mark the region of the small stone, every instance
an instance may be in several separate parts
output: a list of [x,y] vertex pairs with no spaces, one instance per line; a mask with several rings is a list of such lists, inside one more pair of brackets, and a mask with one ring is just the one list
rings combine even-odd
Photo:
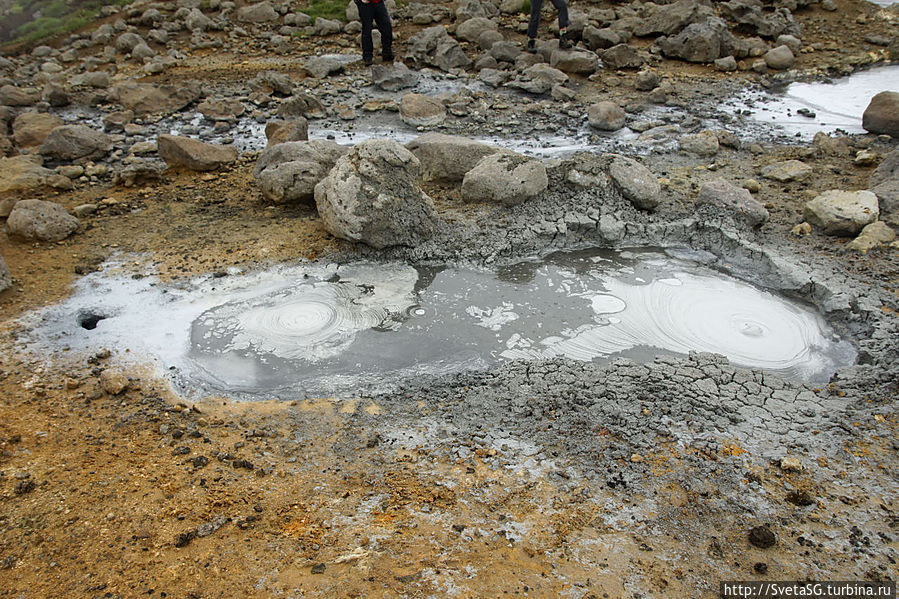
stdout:
[[314,564],[311,568],[311,574],[321,574],[325,572],[326,568],[326,564],[322,563]]
[[782,470],[790,472],[799,472],[803,470],[803,466],[801,461],[798,457],[794,456],[786,456],[780,460],[780,466]]
[[873,166],[877,162],[878,156],[876,152],[869,150],[865,149],[857,152],[854,160],[854,164],[858,166]]
[[752,528],[749,532],[748,537],[750,544],[761,549],[766,549],[775,545],[777,540],[775,534],[771,531],[767,525],[763,525]]
[[114,369],[107,369],[102,372],[100,376],[100,384],[102,389],[107,393],[111,395],[118,395],[125,391],[128,387],[130,382],[128,378],[122,371]]
[[741,184],[743,188],[753,193],[757,193],[761,190],[761,186],[759,182],[751,177],[746,179],[742,180]]
[[802,223],[798,224],[791,229],[791,233],[795,236],[809,236],[812,232],[812,228],[811,224],[807,222]]

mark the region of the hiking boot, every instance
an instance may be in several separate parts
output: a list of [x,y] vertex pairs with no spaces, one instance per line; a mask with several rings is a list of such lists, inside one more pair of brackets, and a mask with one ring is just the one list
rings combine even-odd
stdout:
[[383,52],[382,57],[382,61],[385,62],[393,62],[395,57],[393,52],[391,51],[393,50],[388,50]]
[[527,44],[526,50],[530,53],[535,53],[537,52],[536,43],[536,39],[534,38],[529,38]]
[[561,32],[559,36],[559,49],[571,49],[572,45],[567,36],[567,32]]
[[363,62],[365,66],[372,66],[373,62],[373,58],[371,57],[363,57]]

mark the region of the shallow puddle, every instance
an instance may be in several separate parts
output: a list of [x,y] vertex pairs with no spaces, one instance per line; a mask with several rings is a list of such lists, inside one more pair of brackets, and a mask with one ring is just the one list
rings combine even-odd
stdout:
[[752,118],[762,124],[770,124],[781,128],[785,133],[810,140],[818,131],[830,133],[840,130],[854,134],[863,134],[862,116],[872,97],[880,92],[899,89],[899,64],[877,67],[829,82],[816,82],[812,83],[796,82],[789,84],[780,94],[744,97],[738,105],[741,110],[748,110]]
[[85,277],[70,300],[45,312],[33,331],[31,348],[90,352],[106,346],[154,361],[186,387],[236,394],[289,396],[374,390],[398,377],[455,372],[517,359],[532,360],[563,357],[579,360],[603,360],[622,355],[644,361],[662,353],[713,352],[727,356],[734,364],[777,372],[790,379],[825,382],[837,367],[854,362],[855,353],[850,343],[835,337],[821,317],[811,309],[687,261],[649,250],[621,252],[592,249],[562,252],[491,271],[455,267],[419,268],[401,264],[300,265],[197,281],[180,288],[165,287],[149,278],[135,279],[116,276],[112,269]]

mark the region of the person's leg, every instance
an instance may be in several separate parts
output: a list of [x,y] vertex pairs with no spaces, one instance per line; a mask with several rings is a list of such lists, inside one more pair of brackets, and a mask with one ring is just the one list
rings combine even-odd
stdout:
[[392,23],[384,1],[374,4],[372,3],[375,23],[380,33],[381,38],[382,54],[383,60],[388,61],[392,61],[394,57],[392,46],[393,39],[392,30]]
[[362,26],[361,39],[363,61],[367,64],[371,64],[373,59],[373,45],[372,34],[373,12],[372,3],[363,3],[357,0],[356,5],[358,9]]
[[570,23],[567,4],[566,0],[551,0],[558,13],[558,17],[560,32],[560,48],[565,49],[570,48],[571,44],[567,36],[567,29]]
[[536,39],[539,26],[543,0],[531,0],[531,6],[530,17],[527,30],[527,36],[529,39],[529,48],[531,45],[530,40],[534,40]]

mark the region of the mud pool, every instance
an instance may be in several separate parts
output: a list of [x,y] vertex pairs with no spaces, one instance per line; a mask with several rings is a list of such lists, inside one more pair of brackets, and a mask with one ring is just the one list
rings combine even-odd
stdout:
[[756,122],[775,126],[786,134],[808,140],[821,131],[831,133],[839,130],[853,134],[865,134],[862,124],[862,116],[871,99],[879,92],[899,89],[899,65],[886,65],[859,72],[847,77],[831,81],[811,82],[794,82],[784,87],[778,93],[749,94],[737,104]]
[[149,277],[127,278],[117,275],[115,264],[84,278],[70,299],[33,317],[30,346],[41,353],[94,352],[105,347],[137,360],[150,360],[183,386],[248,397],[317,395],[339,392],[375,392],[399,378],[485,368],[500,362],[564,357],[582,361],[603,360],[622,355],[644,362],[660,354],[684,354],[695,351],[723,354],[736,365],[767,370],[798,381],[823,382],[838,368],[855,362],[853,345],[835,336],[821,317],[810,308],[658,250],[618,251],[586,249],[557,253],[491,270],[455,267],[414,267],[402,264],[294,265],[253,273],[208,278],[169,288]]

